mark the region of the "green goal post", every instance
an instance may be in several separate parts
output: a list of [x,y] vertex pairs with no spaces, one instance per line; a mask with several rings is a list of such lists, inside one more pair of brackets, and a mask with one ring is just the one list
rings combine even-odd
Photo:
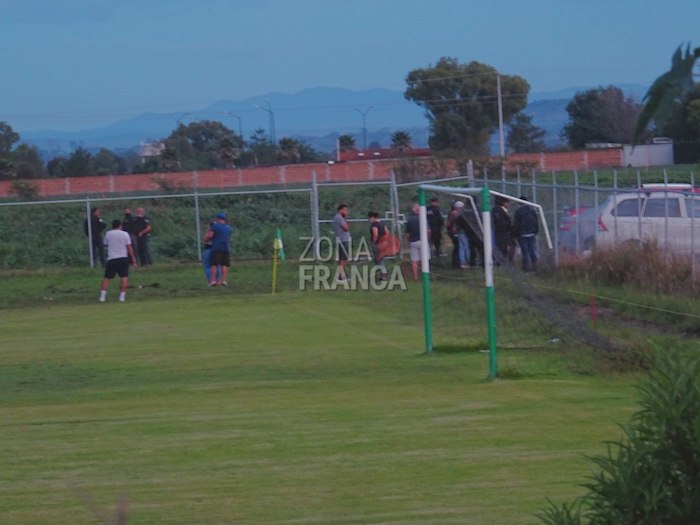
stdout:
[[534,207],[537,211],[540,218],[549,248],[552,249],[552,243],[542,206],[523,199],[492,190],[487,187],[475,188],[464,188],[448,187],[422,183],[419,187],[419,219],[421,246],[421,271],[423,294],[424,326],[425,336],[425,353],[433,353],[432,318],[430,283],[430,246],[428,234],[426,199],[426,192],[440,193],[463,198],[468,201],[476,212],[476,206],[473,196],[480,195],[482,200],[481,223],[483,233],[485,288],[487,311],[487,323],[489,362],[489,379],[496,379],[498,374],[496,331],[495,300],[493,270],[493,232],[491,216],[491,195],[499,196],[518,203]]

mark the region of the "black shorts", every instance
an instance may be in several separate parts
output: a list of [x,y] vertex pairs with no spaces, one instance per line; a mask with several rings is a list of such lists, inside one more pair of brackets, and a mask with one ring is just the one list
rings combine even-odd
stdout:
[[344,241],[336,240],[337,258],[338,261],[344,261],[348,260],[349,256],[349,241]]
[[123,278],[128,277],[129,269],[129,260],[128,256],[123,258],[111,259],[106,262],[104,277],[110,279],[114,278],[116,274]]
[[230,267],[230,253],[228,252],[216,251],[212,251],[211,256],[211,266],[221,266]]

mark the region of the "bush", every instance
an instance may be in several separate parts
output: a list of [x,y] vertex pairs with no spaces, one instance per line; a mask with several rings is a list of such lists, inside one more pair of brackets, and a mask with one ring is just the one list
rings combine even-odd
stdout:
[[661,352],[649,376],[639,387],[641,409],[634,415],[621,441],[609,445],[607,455],[591,458],[600,470],[584,486],[588,493],[571,504],[559,506],[553,505],[539,515],[542,522],[549,525],[598,525],[631,524],[639,525],[668,524],[688,525],[700,523],[700,355],[684,355],[677,351]]
[[10,192],[25,200],[35,200],[39,198],[39,188],[37,184],[27,180],[16,180],[11,183],[10,188]]

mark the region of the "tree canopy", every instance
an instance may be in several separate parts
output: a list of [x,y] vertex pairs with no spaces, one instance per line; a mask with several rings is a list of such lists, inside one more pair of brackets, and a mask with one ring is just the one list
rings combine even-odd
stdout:
[[632,99],[625,96],[621,88],[610,86],[605,88],[601,87],[587,90],[576,94],[566,107],[566,111],[569,115],[569,123],[561,130],[569,145],[575,148],[581,148],[590,143],[631,143],[634,139],[635,125],[642,107]]
[[656,128],[662,130],[672,117],[675,109],[681,100],[695,88],[695,84],[693,80],[693,69],[700,56],[700,47],[696,48],[691,53],[689,44],[683,53],[682,45],[677,48],[672,57],[672,62],[670,70],[663,74],[655,80],[643,99],[644,106],[639,115],[634,134],[634,143],[639,143],[652,120],[656,122]]
[[541,152],[545,150],[546,146],[543,140],[545,134],[545,130],[535,125],[532,121],[532,117],[519,111],[513,118],[510,124],[506,142],[510,151],[518,153]]
[[[404,96],[425,109],[430,126],[431,135],[429,141],[431,148],[438,150],[458,150],[474,154],[489,155],[489,137],[499,128],[497,85],[498,71],[492,66],[474,61],[461,65],[456,58],[442,57],[435,65],[410,71],[406,77],[407,87]],[[530,86],[524,78],[512,75],[500,75],[501,93],[504,123],[509,122],[514,115],[525,107]]]

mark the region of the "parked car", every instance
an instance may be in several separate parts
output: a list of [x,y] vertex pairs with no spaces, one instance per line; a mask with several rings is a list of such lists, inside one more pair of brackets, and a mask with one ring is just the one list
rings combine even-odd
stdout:
[[614,246],[623,243],[638,243],[642,241],[656,241],[662,249],[667,248],[671,251],[684,254],[700,253],[700,195],[687,191],[659,191],[655,189],[646,188],[645,190],[618,194],[609,196],[598,211],[594,237],[596,246]]

